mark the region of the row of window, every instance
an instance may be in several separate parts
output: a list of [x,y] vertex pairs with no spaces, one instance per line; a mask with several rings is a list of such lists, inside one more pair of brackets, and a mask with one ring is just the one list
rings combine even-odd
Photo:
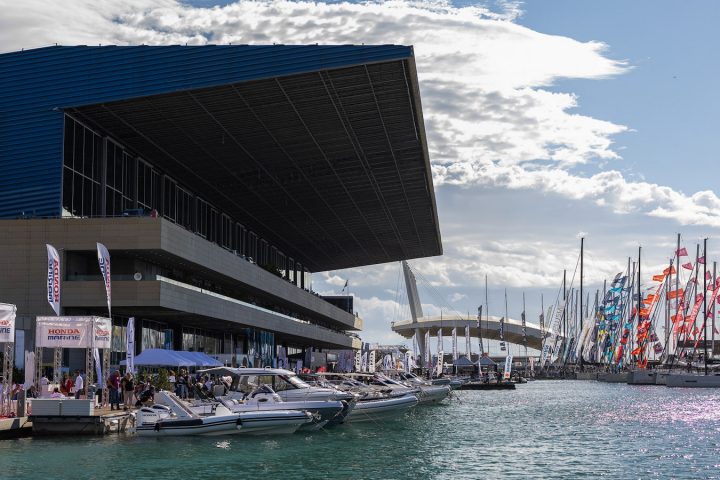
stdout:
[[119,216],[129,209],[142,209],[147,212],[155,210],[165,218],[241,256],[252,259],[261,266],[268,268],[303,288],[310,288],[310,273],[303,268],[302,264],[287,256],[238,222],[186,188],[169,176],[163,174],[144,160],[132,155],[119,144],[98,134],[80,122],[66,115],[65,128],[63,191],[63,206],[71,215],[83,217],[104,216]]

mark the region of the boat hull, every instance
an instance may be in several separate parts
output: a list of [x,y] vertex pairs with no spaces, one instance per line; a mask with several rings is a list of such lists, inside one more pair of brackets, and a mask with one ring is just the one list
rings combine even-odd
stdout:
[[355,405],[355,407],[346,418],[346,423],[374,422],[396,418],[402,415],[418,404],[418,398],[414,395],[404,395],[406,396],[383,399],[360,401]]
[[602,373],[598,374],[598,381],[609,383],[627,383],[629,378],[629,372],[622,372],[620,373]]
[[420,394],[418,398],[419,404],[425,405],[430,404],[436,404],[441,402],[447,398],[450,393],[451,389],[449,385],[435,385],[431,386],[424,386],[420,387]]
[[643,370],[638,370],[630,373],[628,377],[627,384],[632,385],[656,385],[657,372],[653,371]]
[[468,382],[460,386],[460,390],[512,390],[516,389],[515,384],[510,382],[502,382],[498,383],[494,382],[490,382],[486,383],[482,382]]
[[720,388],[720,375],[707,375],[709,376],[686,374],[670,374],[666,376],[666,383],[667,387],[676,388],[680,387],[689,388]]
[[169,436],[198,436],[243,435],[268,435],[293,433],[311,420],[304,412],[286,410],[286,411],[248,412],[239,414],[185,419],[164,419],[155,423],[141,424],[135,427],[135,433],[140,436],[164,437]]

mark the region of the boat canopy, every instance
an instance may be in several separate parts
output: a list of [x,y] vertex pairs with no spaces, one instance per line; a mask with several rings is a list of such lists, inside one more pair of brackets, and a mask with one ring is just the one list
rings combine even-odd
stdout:
[[[162,367],[161,366],[186,367],[208,367],[223,366],[221,362],[203,353],[199,352],[179,351],[160,349],[147,349],[135,357],[134,364],[137,366]],[[119,365],[126,365],[126,361],[122,360]]]

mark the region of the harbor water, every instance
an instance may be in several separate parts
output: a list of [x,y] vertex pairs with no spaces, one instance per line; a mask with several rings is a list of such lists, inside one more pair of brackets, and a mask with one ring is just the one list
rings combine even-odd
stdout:
[[136,438],[130,435],[59,438],[27,438],[0,442],[0,478],[97,478],[101,479],[190,478],[278,478],[289,479],[324,478],[342,479],[449,478],[455,479],[504,478],[720,478],[720,391],[712,389],[670,389],[660,386],[633,386],[585,381],[538,381],[519,386],[516,391],[460,391],[445,405],[417,408],[402,419],[377,423],[346,425],[316,432],[274,437],[247,438],[238,436],[171,438]]

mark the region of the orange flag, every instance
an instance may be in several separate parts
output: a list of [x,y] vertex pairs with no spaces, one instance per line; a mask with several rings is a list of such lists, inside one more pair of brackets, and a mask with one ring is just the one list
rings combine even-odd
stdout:
[[668,294],[668,298],[671,299],[677,298],[682,296],[684,291],[682,290],[684,289],[677,289],[679,290],[670,291]]
[[670,274],[675,274],[676,272],[674,265],[663,270],[663,274],[667,275]]
[[664,281],[665,277],[665,275],[655,275],[652,277],[653,281],[662,282]]

